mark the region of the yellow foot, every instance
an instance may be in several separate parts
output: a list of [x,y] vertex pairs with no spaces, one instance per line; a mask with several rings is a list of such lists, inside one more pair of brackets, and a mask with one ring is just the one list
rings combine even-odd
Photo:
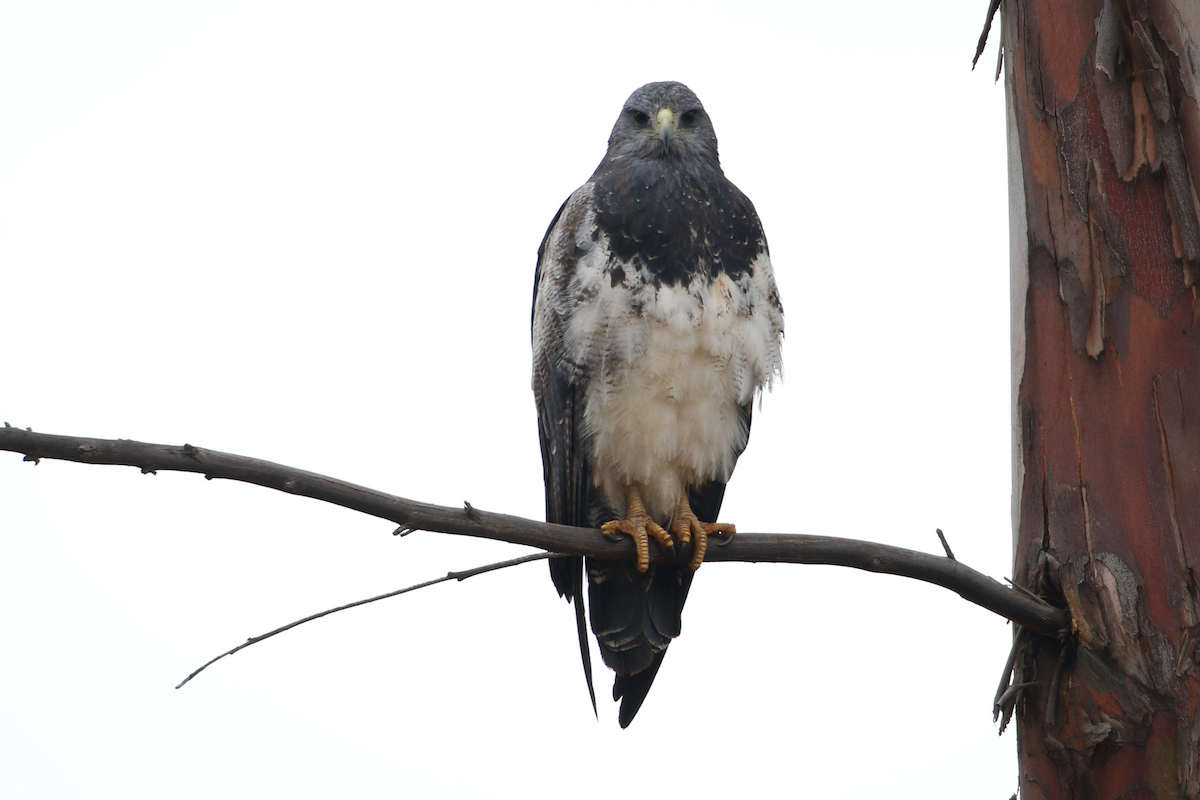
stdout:
[[601,526],[601,533],[611,537],[618,537],[623,534],[633,538],[637,555],[637,567],[640,572],[647,572],[649,567],[649,538],[653,536],[660,550],[665,551],[673,546],[673,541],[669,533],[651,518],[645,510],[637,486],[631,486],[626,489],[627,501],[626,519],[608,521]]
[[726,523],[708,523],[700,521],[691,509],[686,494],[683,494],[673,516],[670,525],[671,531],[685,544],[694,540],[693,555],[687,566],[694,571],[700,567],[706,553],[708,536],[714,535],[727,540],[736,533],[735,525]]

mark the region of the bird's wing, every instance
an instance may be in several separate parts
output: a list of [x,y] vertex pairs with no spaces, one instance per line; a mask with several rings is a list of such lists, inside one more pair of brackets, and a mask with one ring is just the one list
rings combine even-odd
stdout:
[[[564,202],[549,227],[539,248],[533,300],[532,331],[534,357],[533,381],[546,491],[546,518],[548,522],[585,527],[595,526],[590,509],[591,474],[583,423],[586,374],[571,364],[563,337],[572,305],[569,294],[575,266],[578,228],[583,218],[578,211],[590,196],[590,186],[584,186]],[[596,705],[583,594],[583,557],[572,556],[549,559],[551,576],[558,593],[574,604],[581,657],[594,713]]]

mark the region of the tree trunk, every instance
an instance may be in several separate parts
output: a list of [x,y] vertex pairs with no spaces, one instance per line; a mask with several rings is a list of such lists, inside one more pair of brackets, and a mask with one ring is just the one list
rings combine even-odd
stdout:
[[1009,138],[1013,324],[1015,579],[1070,611],[1073,625],[1063,640],[1024,636],[1014,683],[1032,683],[1016,703],[1020,783],[1023,798],[1167,798],[1200,796],[1200,676],[1196,664],[1198,590],[1194,568],[1200,561],[1200,308],[1194,283],[1200,264],[1200,104],[1200,0],[1004,0],[1002,13]]

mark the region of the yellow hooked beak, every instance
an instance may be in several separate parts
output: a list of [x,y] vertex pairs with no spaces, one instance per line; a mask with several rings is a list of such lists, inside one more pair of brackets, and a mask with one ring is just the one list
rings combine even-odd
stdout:
[[669,151],[670,143],[675,134],[677,126],[677,122],[674,114],[669,108],[663,108],[658,111],[654,129],[656,134],[663,142],[665,151]]

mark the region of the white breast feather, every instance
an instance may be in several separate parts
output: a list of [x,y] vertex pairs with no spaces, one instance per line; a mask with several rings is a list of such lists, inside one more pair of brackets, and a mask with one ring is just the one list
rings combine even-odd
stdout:
[[[752,402],[757,391],[769,386],[781,370],[782,314],[770,300],[774,287],[772,267],[765,251],[754,263],[753,276],[736,283],[723,274],[709,286],[703,278],[686,287],[655,287],[649,275],[614,286],[606,268],[609,257],[607,243],[602,236],[576,264],[577,283],[568,294],[581,299],[570,314],[563,336],[566,353],[586,370],[589,383],[584,422],[593,438],[593,480],[620,514],[624,512],[624,486],[636,482],[650,515],[666,523],[685,488],[714,479],[727,480],[748,435],[739,408]],[[591,224],[583,224],[581,231],[590,233]]]

